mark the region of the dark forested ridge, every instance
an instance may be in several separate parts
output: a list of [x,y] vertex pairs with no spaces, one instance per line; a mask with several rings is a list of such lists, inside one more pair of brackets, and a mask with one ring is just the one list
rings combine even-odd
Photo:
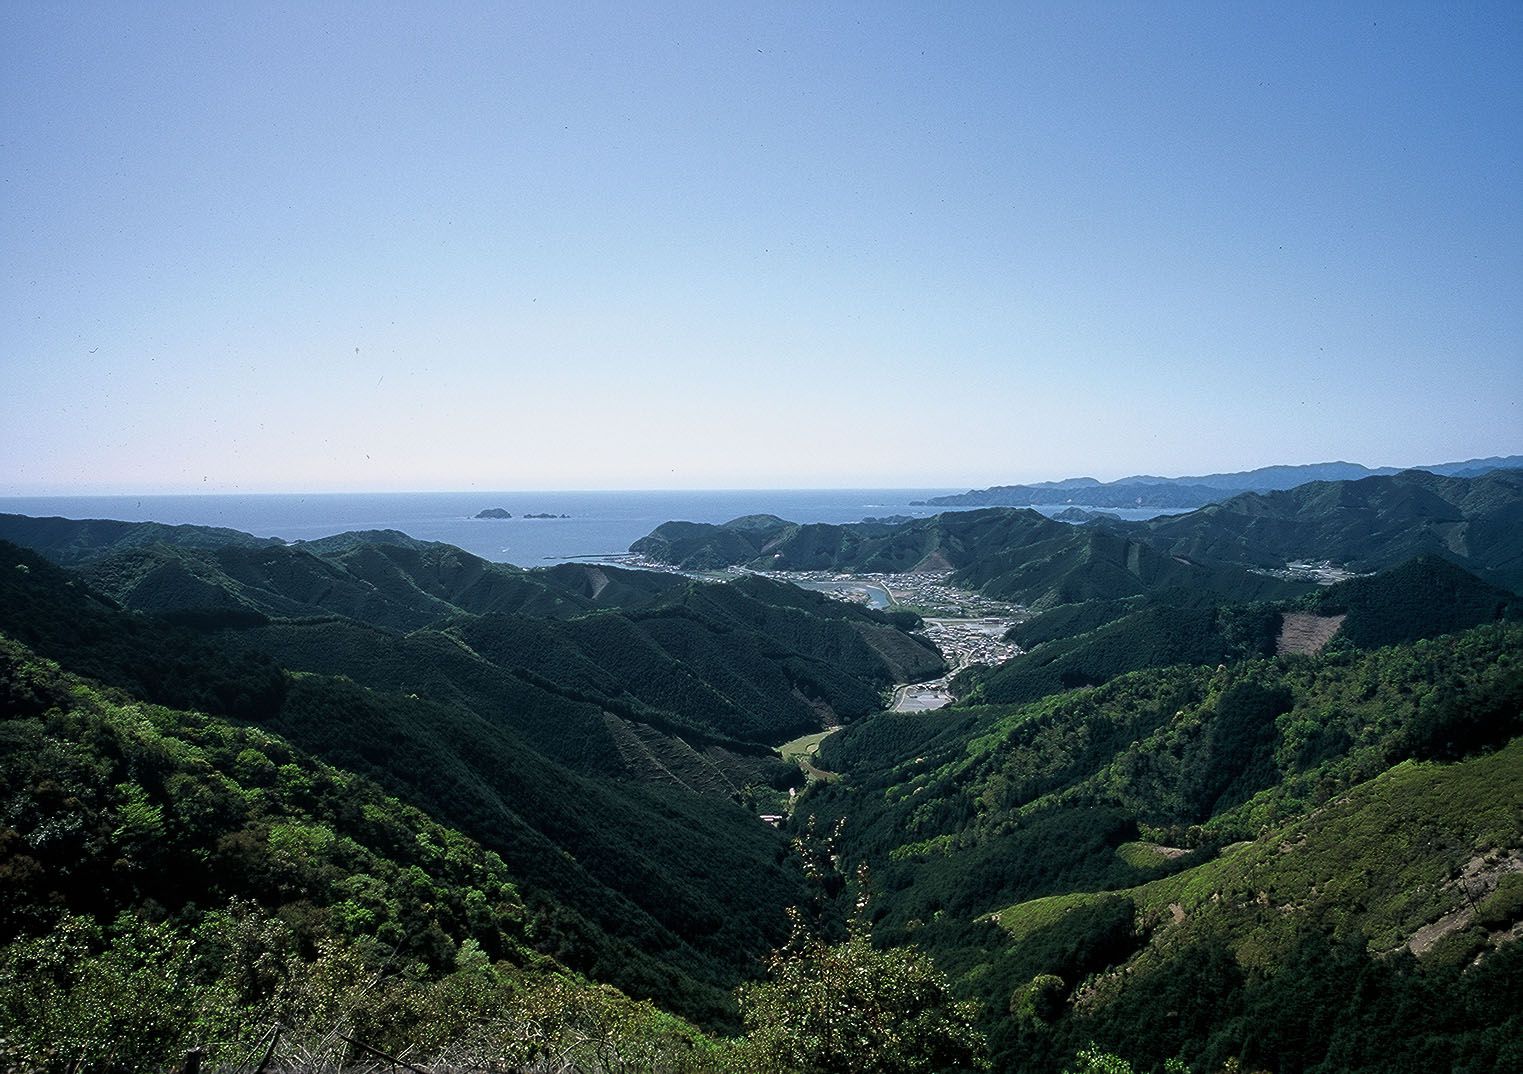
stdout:
[[[448,545],[420,542],[390,532],[346,535],[295,545],[195,547],[143,543],[130,529],[118,533],[120,551],[101,549],[79,572],[83,582],[122,606],[197,627],[229,646],[279,652],[286,667],[341,673],[366,683],[473,703],[478,713],[488,700],[526,732],[555,728],[539,745],[567,755],[566,742],[585,739],[594,752],[627,754],[634,768],[646,769],[629,721],[686,739],[689,746],[748,743],[767,745],[878,709],[879,694],[894,683],[933,677],[944,669],[935,647],[908,635],[885,616],[757,578],[715,587],[668,574],[571,564],[531,571],[488,562]],[[72,543],[50,524],[39,552]],[[93,534],[100,524],[86,521],[78,527]]]
[[[598,1071],[646,1069],[699,1074],[763,1069],[769,1042],[711,1037],[694,1025],[608,986],[611,979],[639,987],[639,972],[664,973],[655,936],[622,946],[603,939],[609,961],[585,966],[597,979],[567,970],[589,948],[589,923],[550,899],[520,867],[363,777],[321,761],[278,734],[213,715],[146,704],[73,676],[0,636],[0,882],[0,1061],[14,1071],[174,1071],[197,1061],[214,1070],[420,1069],[465,1069]],[[761,1021],[766,986],[739,998],[749,1020]]]
[[1288,595],[1306,588],[1232,565],[1213,565],[1163,553],[1150,544],[1142,531],[1062,524],[1031,510],[992,509],[946,513],[901,524],[801,525],[775,520],[744,519],[718,526],[689,523],[666,523],[630,547],[638,555],[695,570],[736,564],[759,569],[879,572],[950,571],[952,583],[978,590],[994,598],[1038,606],[1127,597],[1167,589],[1183,588],[1238,599]]
[[1523,555],[1517,536],[1523,524],[1523,470],[1500,470],[1474,478],[1446,477],[1416,471],[1349,482],[1316,482],[1280,492],[1245,494],[1185,516],[1155,520],[1148,525],[1152,539],[1171,554],[1256,567],[1279,567],[1291,560],[1326,560],[1361,572],[1383,569],[1424,553],[1448,559],[1487,580],[1514,590],[1523,584]]
[[[746,785],[797,779],[766,744],[875,710],[887,685],[942,669],[939,654],[876,613],[759,579],[715,587],[668,575],[571,566],[536,572],[497,569],[456,550],[370,534],[298,548],[141,546],[97,557],[78,575],[6,545],[0,576],[0,630],[72,670],[144,700],[252,721],[342,770],[362,774],[500,854],[528,899],[555,927],[545,941],[569,965],[705,1020],[730,1018],[728,992],[781,936],[783,907],[799,900],[797,877],[780,866],[787,842],[731,801]],[[201,586],[173,586],[163,567],[191,562],[203,571]]]
[[1352,481],[1312,482],[1286,491],[1242,494],[1190,513],[1131,524],[1111,520],[1076,527],[1050,520],[1035,511],[1005,508],[950,512],[901,524],[800,525],[765,516],[719,525],[664,523],[630,550],[660,562],[701,569],[736,564],[765,569],[870,571],[950,570],[953,581],[995,597],[1041,607],[1092,600],[1111,600],[1171,588],[1208,591],[1227,599],[1269,599],[1290,595],[1292,589],[1259,572],[1284,569],[1292,561],[1327,561],[1357,572],[1377,571],[1422,554],[1439,555],[1508,590],[1523,585],[1523,555],[1517,536],[1523,524],[1523,470],[1497,470],[1474,477],[1447,477],[1416,470]]
[[[166,1068],[191,1044],[208,1042],[216,1069],[233,1070],[277,1021],[332,1065],[361,1057],[331,1030],[451,1069],[531,1070],[555,1053],[577,1071],[975,1070],[1059,1074],[1093,1043],[1144,1070],[1387,1071],[1511,1069],[1523,1055],[1523,630],[1512,572],[1521,556],[1516,473],[1470,479],[1404,474],[1242,497],[1180,519],[1071,526],[1022,510],[967,511],[901,523],[806,527],[759,515],[718,527],[666,524],[640,550],[685,564],[939,572],[1034,611],[1010,632],[1025,654],[956,678],[957,703],[936,713],[881,713],[888,686],[943,674],[946,665],[906,616],[889,616],[753,574],[721,584],[587,563],[524,571],[384,531],[290,545],[140,524],[7,523],[44,554],[0,542],[0,880],[0,1063],[58,1071]],[[812,764],[828,777],[808,784],[771,746],[836,723]],[[1321,587],[1281,569],[1304,558],[1375,572]],[[780,811],[799,792],[780,833],[755,817],[758,796]]]
[[36,517],[0,513],[0,539],[38,550],[55,562],[67,565],[77,565],[113,552],[157,544],[191,548],[217,548],[229,546],[258,547],[283,544],[276,538],[262,538],[225,528],[95,519],[79,520],[56,517]]
[[1015,626],[1009,638],[1029,651],[994,668],[973,668],[957,677],[956,692],[968,703],[1017,703],[1080,686],[1101,684],[1124,672],[1184,663],[1209,665],[1271,655],[1286,648],[1287,618],[1321,620],[1330,632],[1324,646],[1374,648],[1457,632],[1479,625],[1519,619],[1523,598],[1487,583],[1437,555],[1425,555],[1373,575],[1350,579],[1292,599],[1275,602],[1230,602],[1179,589],[1160,592],[1153,598],[1064,604]]
[[0,631],[126,696],[253,722],[330,764],[367,777],[501,854],[528,897],[557,925],[552,951],[575,968],[591,971],[638,996],[653,996],[694,1015],[723,1019],[728,987],[750,971],[782,928],[781,908],[797,898],[797,881],[778,867],[786,845],[777,835],[721,796],[587,778],[535,751],[509,720],[392,689],[373,689],[324,674],[290,675],[264,652],[219,643],[219,635],[113,608],[63,571],[11,546],[0,579]]

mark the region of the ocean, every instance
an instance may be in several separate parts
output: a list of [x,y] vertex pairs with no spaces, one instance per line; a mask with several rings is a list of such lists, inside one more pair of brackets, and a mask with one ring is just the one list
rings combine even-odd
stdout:
[[[665,520],[717,523],[748,514],[772,514],[792,521],[843,523],[893,515],[926,517],[939,509],[912,506],[910,502],[965,489],[845,489],[841,490],[780,490],[495,492],[24,497],[0,497],[0,513],[219,526],[290,541],[314,539],[352,530],[394,529],[420,540],[447,542],[486,559],[527,567],[620,554]],[[515,517],[504,520],[485,520],[472,517],[486,508],[503,508]],[[1121,511],[1125,518],[1151,517],[1156,511]],[[524,514],[551,514],[565,518],[528,519]]]

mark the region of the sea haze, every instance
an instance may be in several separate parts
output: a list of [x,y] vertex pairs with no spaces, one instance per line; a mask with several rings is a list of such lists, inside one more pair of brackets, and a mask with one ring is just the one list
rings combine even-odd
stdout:
[[[784,490],[497,492],[26,497],[0,497],[0,513],[218,526],[291,541],[314,539],[350,530],[395,529],[418,539],[449,543],[487,559],[530,567],[577,558],[618,555],[661,523],[672,519],[716,523],[749,514],[769,513],[792,521],[844,523],[892,515],[923,517],[947,510],[910,505],[912,501],[964,490],[958,489],[850,489],[842,490]],[[515,515],[506,521],[473,518],[482,509],[500,507]],[[1124,518],[1152,517],[1154,511],[1118,511]],[[563,515],[569,518],[525,519],[529,513]],[[1068,505],[1041,509],[1050,515]]]

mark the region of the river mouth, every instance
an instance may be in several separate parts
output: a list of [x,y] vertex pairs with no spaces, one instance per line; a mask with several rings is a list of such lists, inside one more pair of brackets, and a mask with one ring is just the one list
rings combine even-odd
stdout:
[[892,606],[893,598],[884,586],[870,582],[854,579],[835,579],[825,580],[791,576],[786,579],[794,585],[863,604],[875,610],[886,610]]

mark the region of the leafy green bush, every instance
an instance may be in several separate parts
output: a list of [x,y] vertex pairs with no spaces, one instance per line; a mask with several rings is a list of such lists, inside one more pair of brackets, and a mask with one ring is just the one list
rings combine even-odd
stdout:
[[975,1008],[954,999],[948,982],[925,955],[910,947],[876,950],[862,928],[855,927],[846,941],[832,945],[797,930],[789,944],[771,957],[769,981],[742,987],[739,998],[749,1035],[738,1045],[737,1068],[755,1074],[947,1074],[984,1068],[980,1036],[974,1028]]

